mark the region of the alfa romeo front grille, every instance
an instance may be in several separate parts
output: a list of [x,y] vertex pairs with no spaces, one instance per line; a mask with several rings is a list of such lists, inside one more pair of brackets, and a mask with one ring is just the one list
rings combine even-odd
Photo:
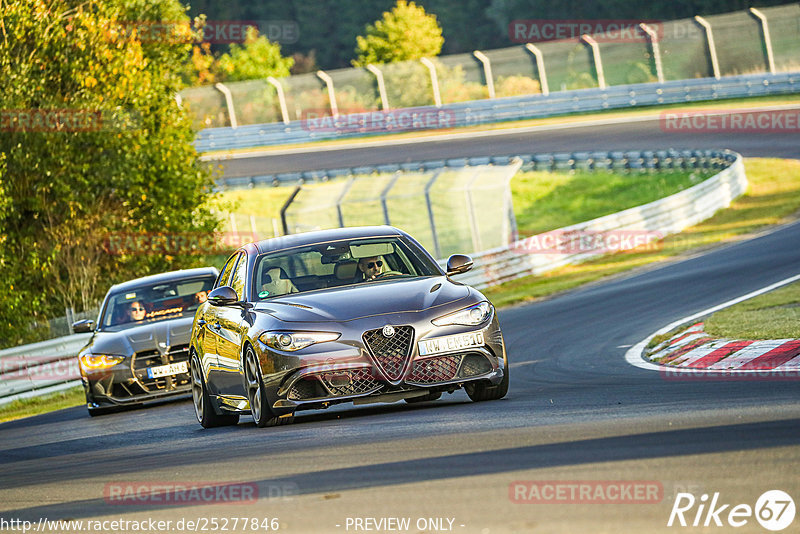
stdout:
[[444,382],[455,379],[461,359],[461,355],[451,355],[420,360],[415,362],[409,375],[406,380],[410,382],[425,384]]
[[414,329],[410,326],[395,326],[393,335],[385,336],[382,329],[369,330],[363,334],[363,340],[373,359],[389,380],[399,380],[411,351],[414,334]]

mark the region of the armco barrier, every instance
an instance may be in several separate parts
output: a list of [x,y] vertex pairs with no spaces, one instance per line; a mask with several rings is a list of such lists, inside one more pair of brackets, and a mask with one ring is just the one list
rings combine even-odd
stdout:
[[[731,151],[690,151],[661,150],[649,151],[543,154],[453,159],[316,172],[316,179],[344,174],[363,174],[401,170],[435,169],[449,166],[456,167],[494,163],[508,164],[513,158],[519,158],[530,168],[542,170],[591,169],[624,168],[645,173],[647,169],[694,168],[719,168],[721,172],[691,188],[654,202],[558,230],[564,233],[630,231],[655,231],[665,235],[676,233],[711,216],[745,191],[747,183],[741,156]],[[0,351],[0,405],[17,398],[36,396],[79,384],[76,354],[89,338],[91,334],[76,334],[70,336]],[[524,239],[508,246],[473,255],[474,269],[455,278],[480,289],[497,283],[533,274],[539,274],[567,264],[578,263],[596,255],[583,253],[567,254],[543,254],[526,252]],[[246,187],[253,184],[251,177],[248,182],[233,184]],[[304,177],[298,174],[294,179]]]
[[359,175],[404,172],[423,172],[445,168],[459,168],[483,165],[508,165],[515,159],[520,159],[525,168],[544,171],[597,170],[656,170],[704,168],[722,168],[727,165],[728,152],[713,150],[670,150],[641,151],[585,152],[542,154],[519,154],[406,162],[398,164],[388,164],[299,172],[223,178],[216,179],[217,189],[238,189],[312,182]]
[[[626,233],[645,233],[654,232],[662,236],[677,233],[710,217],[718,210],[729,206],[732,200],[744,193],[748,185],[741,156],[731,151],[718,151],[708,156],[725,162],[725,168],[719,173],[697,185],[668,197],[647,204],[557,230],[548,234],[563,235],[568,242],[570,236],[603,235]],[[456,277],[459,281],[481,288],[525,276],[543,273],[565,265],[579,263],[598,255],[579,251],[558,253],[543,253],[531,249],[532,237],[515,242],[508,246],[473,255],[474,267],[471,271]]]
[[[459,127],[577,113],[726,99],[800,93],[800,72],[787,73],[731,76],[719,79],[707,78],[616,86],[556,92],[545,95],[539,94],[520,97],[511,97],[464,102],[446,105],[414,108],[415,112],[421,114],[439,113],[442,117],[441,123]],[[204,152],[289,144],[332,139],[354,138],[362,136],[396,133],[396,129],[377,130],[348,127],[315,131],[302,121],[293,121],[288,124],[276,123],[249,125],[236,128],[208,128],[199,132],[194,143],[198,152]],[[340,116],[341,123],[351,125],[368,116],[383,113],[375,112]]]
[[0,405],[18,398],[37,396],[80,384],[77,355],[80,350],[88,341],[92,334],[75,334],[69,336],[11,348],[0,351]]

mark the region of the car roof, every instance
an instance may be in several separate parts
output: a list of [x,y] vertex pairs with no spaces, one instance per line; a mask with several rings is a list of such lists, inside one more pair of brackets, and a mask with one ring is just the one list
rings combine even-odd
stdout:
[[258,253],[263,253],[295,247],[348,239],[376,237],[406,236],[405,232],[391,226],[378,226],[349,227],[298,233],[264,240],[254,243]]
[[125,290],[150,284],[165,283],[188,278],[192,278],[207,275],[218,277],[218,270],[213,267],[203,267],[201,268],[196,268],[179,270],[156,274],[143,277],[131,280],[118,284],[112,286],[108,291],[117,290]]

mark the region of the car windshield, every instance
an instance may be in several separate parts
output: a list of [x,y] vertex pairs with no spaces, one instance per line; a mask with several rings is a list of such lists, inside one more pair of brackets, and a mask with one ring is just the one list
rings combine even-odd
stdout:
[[120,325],[130,326],[169,319],[186,315],[193,314],[199,305],[206,300],[208,293],[213,286],[215,278],[211,276],[175,280],[137,287],[110,294],[104,307],[100,327],[114,327]]
[[253,275],[253,292],[256,299],[261,300],[284,295],[357,284],[376,283],[391,279],[441,275],[436,264],[416,246],[399,238],[382,238],[378,239],[357,239],[310,245],[265,254],[257,258]]

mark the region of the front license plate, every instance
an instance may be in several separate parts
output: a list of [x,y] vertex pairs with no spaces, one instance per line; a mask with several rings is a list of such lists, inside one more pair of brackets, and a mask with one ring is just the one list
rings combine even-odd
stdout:
[[174,375],[188,372],[188,367],[187,362],[180,362],[161,366],[148,368],[147,373],[148,378],[156,378]]
[[472,332],[470,333],[447,336],[420,341],[418,345],[419,349],[419,354],[422,356],[444,352],[448,352],[468,348],[482,346],[484,345],[484,336],[482,332]]

